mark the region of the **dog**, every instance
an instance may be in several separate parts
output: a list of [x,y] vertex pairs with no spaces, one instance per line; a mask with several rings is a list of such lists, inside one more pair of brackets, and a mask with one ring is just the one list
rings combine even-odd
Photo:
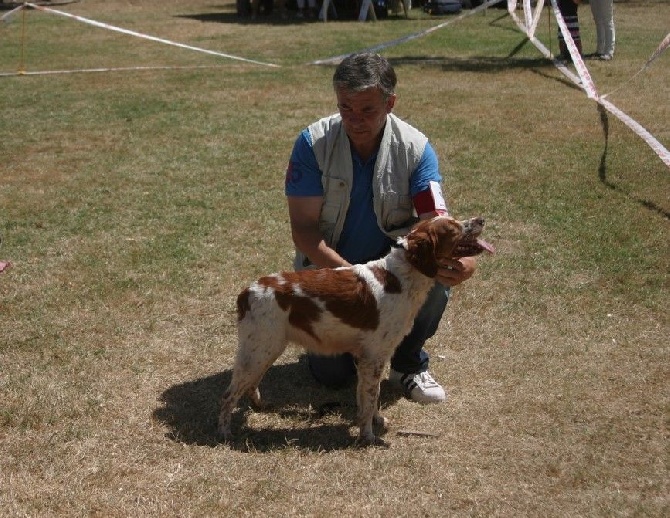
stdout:
[[483,229],[484,219],[479,217],[458,221],[445,215],[418,222],[382,259],[348,267],[316,269],[281,273],[263,277],[241,292],[237,298],[238,332],[238,347],[231,381],[221,400],[218,430],[222,440],[231,441],[231,415],[242,395],[247,395],[255,407],[262,406],[258,383],[291,341],[314,353],[328,355],[351,353],[356,359],[358,376],[357,397],[359,436],[356,443],[364,446],[382,442],[373,433],[373,425],[387,429],[388,421],[379,414],[378,402],[381,377],[397,346],[411,329],[414,320],[434,283],[438,270],[445,259],[474,256],[486,251],[493,253],[493,247],[479,237]]

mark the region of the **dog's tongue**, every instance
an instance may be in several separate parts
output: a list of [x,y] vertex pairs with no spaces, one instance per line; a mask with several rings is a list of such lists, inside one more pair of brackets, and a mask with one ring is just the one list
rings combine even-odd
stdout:
[[494,254],[495,252],[495,248],[489,243],[482,239],[477,238],[479,239],[476,240],[477,243],[481,248],[489,253]]
[[480,238],[474,238],[461,243],[454,251],[453,257],[471,257],[476,256],[485,251],[492,254],[495,254],[495,248],[491,244]]

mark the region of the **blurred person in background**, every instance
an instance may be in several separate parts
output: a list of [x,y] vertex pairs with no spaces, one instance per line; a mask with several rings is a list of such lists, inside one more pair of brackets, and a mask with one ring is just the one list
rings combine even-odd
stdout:
[[299,18],[304,18],[313,19],[317,17],[318,12],[317,7],[316,0],[307,0],[308,8],[307,10],[305,4],[306,0],[297,0],[297,7],[298,11],[296,16]]
[[614,55],[615,45],[615,34],[614,13],[613,0],[590,0],[590,6],[593,17],[595,23],[597,40],[596,52],[589,57],[597,57],[602,60],[608,61],[612,59]]

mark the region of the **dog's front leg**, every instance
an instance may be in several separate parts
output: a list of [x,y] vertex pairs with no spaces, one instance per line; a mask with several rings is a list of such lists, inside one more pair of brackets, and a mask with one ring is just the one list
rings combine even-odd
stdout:
[[373,421],[375,425],[381,425],[385,428],[387,424],[387,420],[380,415],[378,407],[381,374],[384,366],[383,362],[361,358],[357,364],[358,374],[357,401],[358,407],[358,424],[360,428],[360,432],[357,442],[358,446],[381,445],[387,445],[384,441],[375,436],[373,429]]

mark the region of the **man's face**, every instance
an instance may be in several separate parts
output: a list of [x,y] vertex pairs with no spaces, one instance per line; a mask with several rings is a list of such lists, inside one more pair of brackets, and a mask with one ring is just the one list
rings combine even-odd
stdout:
[[396,98],[395,93],[386,99],[379,88],[371,88],[360,92],[353,92],[341,89],[336,90],[339,113],[341,114],[345,130],[354,148],[366,148],[377,145],[386,121],[386,117],[392,110]]

